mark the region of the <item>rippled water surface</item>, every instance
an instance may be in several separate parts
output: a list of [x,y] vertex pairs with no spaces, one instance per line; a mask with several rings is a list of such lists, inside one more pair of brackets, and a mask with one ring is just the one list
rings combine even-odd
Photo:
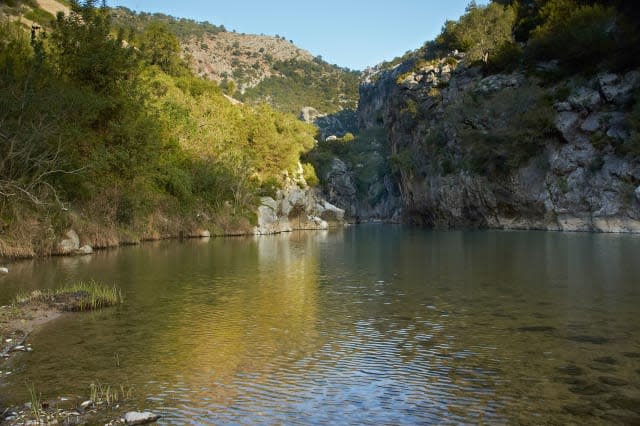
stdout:
[[95,279],[122,287],[126,300],[123,306],[99,312],[69,315],[48,324],[29,338],[36,351],[12,359],[14,373],[0,383],[1,398],[17,404],[29,399],[26,383],[35,383],[43,396],[88,395],[89,383],[133,386],[133,399],[125,403],[125,408],[146,408],[163,414],[162,424],[429,424],[433,423],[544,424],[636,424],[640,422],[640,237],[626,236],[531,232],[436,232],[397,227],[370,225],[329,232],[291,233],[283,236],[160,243],[99,253],[92,257],[39,261],[13,265],[12,274],[0,280],[0,303],[5,303],[18,291],[54,286],[77,279]]

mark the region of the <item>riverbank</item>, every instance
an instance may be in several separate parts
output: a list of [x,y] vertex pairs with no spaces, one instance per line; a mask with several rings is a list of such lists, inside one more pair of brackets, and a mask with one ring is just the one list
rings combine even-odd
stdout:
[[12,304],[0,307],[0,336],[3,340],[0,344],[0,356],[5,360],[17,352],[30,352],[30,347],[24,345],[25,340],[35,328],[56,318],[65,312],[76,312],[94,310],[116,305],[122,303],[122,296],[118,288],[106,286],[93,282],[86,283],[80,282],[52,291],[44,291],[36,290],[29,294],[17,296]]
[[[39,327],[59,317],[67,312],[77,312],[95,310],[112,306],[122,303],[123,299],[119,289],[94,282],[79,282],[56,290],[44,291],[37,290],[25,295],[18,295],[11,304],[0,307],[0,380],[13,373],[7,365],[11,357],[19,353],[32,352],[33,348],[26,341],[29,335]],[[66,424],[79,424],[81,417],[95,413],[101,404],[96,401],[86,402],[74,407],[75,402],[68,398],[52,401],[40,401],[34,385],[30,389],[32,396],[31,401],[26,403],[22,407],[4,408],[0,398],[0,422],[8,424],[33,424],[62,422]]]

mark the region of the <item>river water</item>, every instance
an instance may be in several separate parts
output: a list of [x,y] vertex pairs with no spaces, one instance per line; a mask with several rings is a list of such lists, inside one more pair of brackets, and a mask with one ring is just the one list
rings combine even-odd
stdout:
[[12,273],[1,280],[0,303],[7,303],[16,292],[58,285],[80,279],[94,279],[123,288],[125,304],[98,312],[66,315],[44,326],[29,338],[35,352],[19,355],[11,361],[13,373],[0,381],[0,396],[17,405],[29,400],[27,386],[32,383],[44,398],[88,395],[91,382],[132,389],[132,396],[120,409],[148,409],[163,415],[160,424],[495,424],[640,424],[640,236],[534,232],[462,231],[430,231],[384,225],[367,225],[326,232],[298,232],[279,236],[162,242],[102,252],[90,257],[53,259],[12,265]]

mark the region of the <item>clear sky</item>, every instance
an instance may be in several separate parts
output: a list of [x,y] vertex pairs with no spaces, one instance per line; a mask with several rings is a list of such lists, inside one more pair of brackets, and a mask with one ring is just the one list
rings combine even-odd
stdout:
[[[280,35],[316,55],[321,55],[328,62],[353,69],[362,69],[393,58],[418,47],[438,34],[446,19],[457,19],[471,0],[222,0],[202,1],[188,0],[108,0],[108,6],[124,6],[137,11],[160,12],[179,17],[183,17],[225,26],[227,30],[255,34]],[[489,0],[480,0],[477,4],[486,4]]]

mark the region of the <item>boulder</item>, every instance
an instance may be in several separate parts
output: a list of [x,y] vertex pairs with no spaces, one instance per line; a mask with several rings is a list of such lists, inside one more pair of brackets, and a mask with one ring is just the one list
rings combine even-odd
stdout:
[[71,254],[77,251],[80,247],[80,243],[79,238],[76,232],[72,229],[67,231],[65,235],[66,238],[62,240],[58,243],[58,254]]
[[607,102],[613,103],[617,105],[624,106],[633,100],[633,93],[640,85],[640,72],[636,71],[631,71],[622,78],[615,74],[604,74],[598,77],[598,81],[602,94]]
[[92,247],[88,245],[85,245],[75,250],[75,254],[82,255],[89,255],[93,253],[93,251]]
[[561,112],[556,115],[555,122],[555,126],[557,130],[561,133],[566,141],[570,141],[572,138],[575,129],[576,129],[579,122],[580,118],[579,114],[575,112]]
[[320,212],[320,218],[328,222],[343,222],[344,218],[345,211],[341,209],[326,201],[322,201],[317,208]]
[[593,111],[597,109],[600,105],[602,103],[602,99],[599,92],[590,88],[586,87],[580,87],[579,89],[570,96],[569,95],[568,101],[574,109],[582,111]]
[[315,120],[323,115],[313,107],[303,107],[301,110],[299,118],[303,121],[310,124],[313,124]]
[[0,267],[0,275],[8,274],[9,273],[9,269],[5,267]]
[[288,221],[285,217],[282,221],[278,214],[279,210],[279,203],[271,197],[263,197],[261,200],[261,204],[258,208],[257,214],[258,224],[254,229],[254,234],[259,235],[266,235],[291,231]]
[[568,102],[558,102],[553,105],[553,106],[556,111],[559,112],[571,111],[572,107],[570,103]]
[[191,238],[207,238],[211,237],[211,235],[210,231],[202,229],[195,229],[190,232],[188,236]]
[[151,423],[157,421],[160,417],[160,416],[150,412],[129,412],[125,414],[124,419],[125,424],[130,425],[138,425]]
[[481,80],[478,84],[477,91],[484,94],[494,92],[510,87],[519,87],[524,80],[523,76],[519,74],[505,75],[501,74],[497,74],[485,78]]
[[607,116],[605,113],[591,113],[583,122],[579,128],[584,131],[589,133],[593,133],[601,129]]
[[607,136],[614,139],[623,140],[627,139],[629,136],[629,130],[627,121],[624,113],[616,112],[608,115],[608,121]]

